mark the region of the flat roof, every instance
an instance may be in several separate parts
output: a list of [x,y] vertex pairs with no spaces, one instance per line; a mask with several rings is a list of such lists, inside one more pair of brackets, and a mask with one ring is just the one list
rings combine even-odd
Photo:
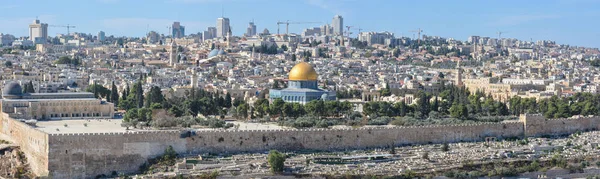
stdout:
[[[91,120],[83,119],[78,119],[76,120],[58,120],[42,121],[38,121],[35,128],[49,134],[58,134],[81,133],[96,133],[119,132],[127,132],[126,128],[121,127],[122,119],[89,119]],[[128,131],[133,131],[132,129]]]
[[62,93],[26,93],[32,96],[49,96],[66,95],[89,95],[94,93],[88,92],[66,92]]
[[62,99],[3,99],[1,100],[8,101],[65,101],[82,100],[99,100],[95,98],[64,98]]

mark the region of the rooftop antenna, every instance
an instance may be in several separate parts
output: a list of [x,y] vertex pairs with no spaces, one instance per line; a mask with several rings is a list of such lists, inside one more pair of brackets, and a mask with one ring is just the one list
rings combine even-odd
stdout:
[[221,16],[223,19],[224,15],[224,6],[222,4],[222,16]]

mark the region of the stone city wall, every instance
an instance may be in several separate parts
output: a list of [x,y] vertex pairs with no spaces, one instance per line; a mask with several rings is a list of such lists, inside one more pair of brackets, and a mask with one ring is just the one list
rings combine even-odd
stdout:
[[173,146],[176,151],[181,154],[226,153],[267,151],[272,149],[285,150],[301,150],[305,149],[320,150],[359,149],[377,147],[387,147],[392,145],[438,143],[468,141],[480,141],[488,137],[519,137],[523,135],[523,124],[519,122],[511,123],[496,123],[469,125],[435,126],[358,129],[337,130],[327,129],[283,130],[195,131],[152,131],[117,133],[61,134],[50,134],[49,139],[49,162],[48,169],[52,177],[59,178],[87,178],[102,174],[109,174],[113,171],[120,172],[135,172],[148,159],[162,154],[167,146]]
[[38,130],[26,124],[11,118],[5,113],[0,113],[0,134],[8,137],[14,142],[19,145],[20,149],[24,152],[27,159],[29,163],[30,167],[36,175],[43,176],[48,175],[48,134]]
[[566,118],[554,119],[546,119],[544,116],[535,114],[522,114],[519,120],[524,123],[525,133],[526,136],[533,136],[556,135],[563,135],[570,134],[574,133],[578,131],[584,131],[597,130],[600,125],[600,117],[597,116],[593,117]]
[[600,118],[596,117],[588,118],[547,120],[540,116],[530,115],[522,115],[519,122],[489,123],[465,125],[442,125],[382,128],[332,129],[267,130],[201,130],[179,131],[175,130],[161,131],[133,131],[117,133],[52,134],[46,134],[6,116],[2,120],[1,132],[13,138],[24,150],[31,161],[35,173],[44,176],[48,175],[53,178],[91,178],[103,174],[109,175],[113,172],[136,172],[142,164],[151,158],[161,155],[168,146],[172,146],[178,153],[186,155],[210,153],[260,152],[275,149],[287,151],[296,150],[331,150],[358,149],[395,146],[410,144],[419,144],[482,141],[487,137],[509,138],[516,137],[546,135],[560,135],[580,131],[597,129],[600,122]]

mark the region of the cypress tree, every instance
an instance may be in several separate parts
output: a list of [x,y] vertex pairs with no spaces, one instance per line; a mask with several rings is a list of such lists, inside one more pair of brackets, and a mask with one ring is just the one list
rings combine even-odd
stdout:
[[119,97],[118,91],[116,86],[114,82],[114,81],[112,82],[110,98],[112,103],[116,106],[118,105]]
[[138,102],[137,106],[138,108],[142,108],[144,104],[144,101],[143,96],[144,98],[142,84],[141,79],[136,86],[136,90],[137,102]]
[[29,84],[27,86],[27,92],[30,93],[35,93],[35,90],[33,85],[31,80],[30,82],[29,80]]

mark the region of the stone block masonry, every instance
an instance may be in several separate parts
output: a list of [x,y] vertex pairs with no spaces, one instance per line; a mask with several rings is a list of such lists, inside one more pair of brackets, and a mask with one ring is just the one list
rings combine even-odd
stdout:
[[15,143],[19,145],[21,150],[24,152],[27,159],[29,163],[30,167],[36,175],[43,176],[48,175],[48,134],[34,128],[30,126],[19,121],[15,120],[11,118],[5,113],[0,113],[0,135],[4,135],[8,137]]
[[[565,119],[561,120],[546,120],[532,115],[523,115],[519,121],[502,123],[488,123],[469,125],[422,126],[383,128],[331,129],[271,130],[227,130],[177,131],[173,130],[165,131],[146,131],[106,133],[60,134],[46,134],[10,118],[2,118],[1,132],[15,138],[18,144],[24,146],[25,151],[35,162],[35,173],[42,176],[49,176],[53,178],[92,178],[98,175],[104,174],[108,175],[114,171],[119,172],[136,172],[147,159],[161,155],[167,146],[173,146],[176,151],[181,154],[260,152],[274,149],[290,151],[307,149],[314,150],[333,150],[374,148],[413,144],[446,143],[459,142],[482,141],[487,137],[509,138],[529,136],[563,134],[577,131],[596,129],[600,118]],[[563,127],[568,124],[575,127]]]

